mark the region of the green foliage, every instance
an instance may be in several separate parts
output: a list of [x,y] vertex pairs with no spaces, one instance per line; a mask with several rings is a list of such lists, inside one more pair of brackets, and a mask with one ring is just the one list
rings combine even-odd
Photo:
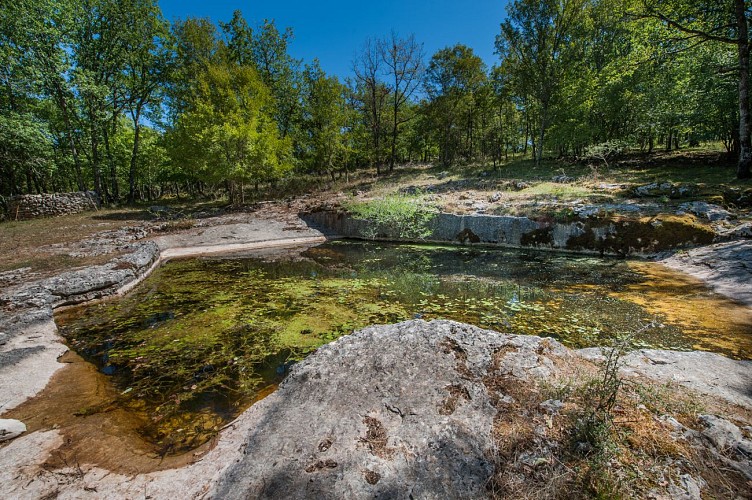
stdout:
[[[47,181],[53,172],[48,170],[53,164],[51,160],[53,154],[52,143],[49,132],[45,128],[44,124],[37,121],[29,114],[8,113],[0,116],[0,195],[4,192],[15,195],[16,180],[26,179],[29,184],[33,178]],[[26,189],[30,191],[34,188],[30,184]],[[4,181],[8,181],[8,185],[4,187]]]
[[624,142],[614,140],[588,146],[585,150],[585,158],[590,159],[600,160],[608,167],[608,161],[616,158],[626,150],[627,146]]
[[618,395],[623,383],[619,375],[620,359],[625,352],[623,347],[607,349],[598,376],[590,381],[581,389],[583,400],[583,412],[577,416],[571,437],[572,444],[576,452],[586,455],[608,453],[611,443],[611,436],[614,411]]
[[587,458],[587,468],[580,480],[586,483],[582,486],[597,498],[610,498],[619,497],[619,489],[609,474],[608,463],[618,450],[618,446],[614,436],[614,412],[623,383],[619,375],[620,361],[622,355],[626,352],[627,342],[621,342],[615,347],[604,351],[605,358],[596,377],[590,380],[578,390],[580,398],[579,410],[571,416],[574,420],[569,437],[572,453]]
[[[195,89],[188,101],[186,111],[179,116],[174,132],[173,159],[183,165],[200,179],[213,183],[228,182],[234,184],[276,180],[291,168],[290,155],[290,141],[281,138],[274,122],[267,111],[271,101],[269,91],[253,68],[211,64],[198,77]],[[230,190],[231,201],[240,202],[232,186]]]
[[438,212],[437,208],[426,201],[422,195],[414,195],[392,194],[385,197],[364,202],[353,202],[345,204],[345,208],[350,212],[355,219],[370,222],[372,231],[371,237],[375,237],[380,228],[393,232],[400,238],[415,239],[424,239],[432,234],[430,224]]
[[307,65],[289,55],[294,32],[265,19],[252,26],[238,10],[227,23],[193,18],[167,23],[155,0],[17,0],[0,11],[0,114],[3,118],[4,163],[0,168],[0,194],[96,188],[105,201],[119,202],[127,191],[129,201],[165,191],[203,193],[225,187],[234,201],[243,200],[243,184],[277,183],[294,165],[300,182],[314,175],[335,177],[365,167],[381,168],[403,162],[500,165],[532,153],[539,167],[544,156],[588,158],[608,164],[620,149],[672,150],[720,140],[729,153],[740,152],[740,86],[738,34],[743,27],[730,1],[713,10],[700,1],[520,0],[510,3],[495,44],[500,60],[490,71],[471,49],[461,44],[438,50],[424,66],[422,45],[411,36],[391,35],[366,41],[353,62],[354,79],[326,75],[315,61]]
[[348,123],[349,115],[346,99],[346,88],[334,77],[327,77],[315,60],[313,65],[305,68],[303,80],[303,110],[301,144],[301,155],[307,171],[329,172],[334,178],[334,171],[347,165],[349,149],[346,136],[343,132]]
[[426,115],[430,117],[439,142],[440,160],[444,165],[450,165],[460,158],[471,160],[477,147],[472,141],[473,136],[465,133],[465,128],[460,124],[477,124],[479,111],[490,107],[483,100],[488,89],[485,65],[470,47],[459,44],[453,47],[442,49],[433,55],[428,65],[425,80],[425,88],[430,100],[426,108]]

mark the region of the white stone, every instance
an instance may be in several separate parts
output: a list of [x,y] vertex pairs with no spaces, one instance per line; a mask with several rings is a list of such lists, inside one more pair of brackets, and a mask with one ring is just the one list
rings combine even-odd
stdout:
[[27,431],[26,425],[23,422],[13,419],[0,419],[0,442],[9,440],[17,437]]

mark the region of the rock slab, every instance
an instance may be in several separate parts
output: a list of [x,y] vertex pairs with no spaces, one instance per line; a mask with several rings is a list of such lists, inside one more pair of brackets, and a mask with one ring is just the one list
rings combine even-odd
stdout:
[[[296,366],[277,392],[257,405],[264,418],[248,433],[242,459],[228,468],[219,478],[211,498],[476,498],[486,496],[486,484],[494,471],[492,427],[495,412],[482,380],[492,369],[531,378],[547,374],[554,365],[537,361],[542,342],[565,351],[558,343],[534,337],[509,336],[450,321],[417,321],[370,327],[328,345]],[[506,357],[502,366],[490,367],[494,351],[507,346],[515,355]]]

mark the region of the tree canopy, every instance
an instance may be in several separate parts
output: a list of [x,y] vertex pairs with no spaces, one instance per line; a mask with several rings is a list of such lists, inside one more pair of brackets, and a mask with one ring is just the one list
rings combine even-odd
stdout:
[[738,159],[737,177],[749,177],[752,160],[749,87],[749,7],[743,0],[722,0],[711,5],[697,0],[515,0],[509,4],[495,43],[498,59],[491,67],[459,40],[427,56],[415,36],[393,33],[363,42],[352,63],[352,74],[343,79],[324,73],[317,61],[304,62],[289,55],[294,33],[270,20],[248,21],[239,10],[227,21],[215,25],[209,19],[190,18],[170,23],[163,18],[157,0],[17,0],[0,9],[0,194],[94,189],[105,202],[134,201],[163,193],[223,188],[234,202],[243,202],[244,186],[270,185],[297,174],[334,176],[373,166],[381,174],[406,161],[501,164],[511,155],[527,155],[538,162],[547,157],[579,157],[608,143],[645,151],[682,148],[705,141],[719,141]]

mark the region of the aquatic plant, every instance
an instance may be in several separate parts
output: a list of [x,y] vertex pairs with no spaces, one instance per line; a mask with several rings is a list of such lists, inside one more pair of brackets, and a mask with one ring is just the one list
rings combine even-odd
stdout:
[[[655,307],[663,295],[674,292],[673,284],[658,277],[646,279],[645,271],[624,261],[526,252],[456,247],[334,242],[277,260],[204,258],[169,262],[123,299],[64,311],[56,319],[70,346],[111,376],[121,394],[117,403],[141,414],[151,423],[141,431],[168,453],[192,448],[210,438],[219,428],[280,381],[292,365],[323,344],[371,324],[391,323],[414,318],[455,320],[506,333],[552,336],[575,348],[602,345],[643,323],[653,325],[631,338],[628,348],[647,347],[690,349],[696,344],[691,308],[675,308],[672,318]],[[684,293],[696,297],[696,286],[691,285]],[[743,355],[746,344],[733,339]]]

